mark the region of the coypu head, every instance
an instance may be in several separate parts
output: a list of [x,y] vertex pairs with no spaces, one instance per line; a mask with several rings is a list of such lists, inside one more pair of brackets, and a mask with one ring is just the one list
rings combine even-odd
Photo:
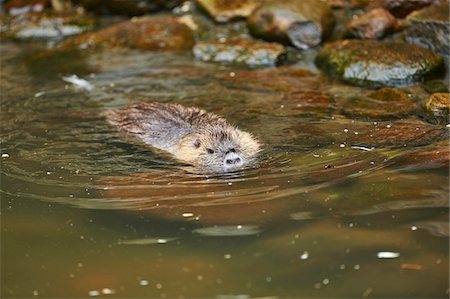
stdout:
[[246,167],[255,159],[257,154],[260,150],[260,144],[251,134],[240,130],[229,125],[217,125],[215,126],[207,126],[195,132],[184,137],[175,155],[180,160],[187,162],[203,169],[217,173],[223,173],[235,171]]

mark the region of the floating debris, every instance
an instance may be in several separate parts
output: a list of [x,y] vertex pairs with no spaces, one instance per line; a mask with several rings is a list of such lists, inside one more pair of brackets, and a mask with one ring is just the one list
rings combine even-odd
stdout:
[[377,257],[381,259],[383,258],[388,259],[396,258],[400,256],[401,255],[397,252],[389,252],[385,251],[387,252],[379,252],[377,253]]
[[141,238],[141,239],[121,240],[118,241],[118,244],[125,245],[142,245],[159,244],[163,244],[167,243],[176,239],[177,238]]
[[76,87],[82,89],[86,89],[84,90],[90,91],[94,89],[94,87],[91,83],[84,79],[79,78],[77,75],[74,75],[70,76],[63,76],[62,79],[64,81],[72,84]]

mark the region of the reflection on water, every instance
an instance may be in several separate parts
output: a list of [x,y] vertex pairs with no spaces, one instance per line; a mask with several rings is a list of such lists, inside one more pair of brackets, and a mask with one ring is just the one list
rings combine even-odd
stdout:
[[[130,53],[116,52],[62,58],[25,52],[16,45],[2,44],[1,115],[2,297],[82,297],[102,295],[121,298],[142,297],[190,297],[245,298],[270,296],[337,297],[448,297],[448,162],[447,131],[442,127],[429,125],[416,119],[378,124],[347,119],[339,113],[339,99],[329,93],[340,89],[317,75],[296,72],[296,77],[284,70],[266,70],[259,73],[192,61],[188,55]],[[152,99],[194,105],[225,116],[230,122],[256,134],[265,144],[259,163],[252,168],[226,176],[202,175],[162,154],[123,138],[108,127],[98,113],[104,109]],[[74,74],[92,84],[93,90],[78,89],[63,78]],[[399,253],[394,259],[378,259],[379,252]],[[283,80],[278,87],[270,79],[274,72]],[[40,77],[46,62],[53,65]],[[411,138],[410,130],[422,133]],[[317,106],[307,101],[315,97]]]

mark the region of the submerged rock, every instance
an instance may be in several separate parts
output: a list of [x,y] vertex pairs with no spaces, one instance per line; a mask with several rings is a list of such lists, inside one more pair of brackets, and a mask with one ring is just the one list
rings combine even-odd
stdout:
[[391,12],[394,16],[402,18],[406,16],[412,12],[419,9],[434,3],[436,3],[441,0],[412,0],[414,1],[408,0],[374,0],[370,5],[370,7],[377,7],[375,8],[381,7]]
[[95,22],[93,18],[81,15],[71,14],[54,14],[31,13],[15,16],[2,16],[1,23],[0,32],[3,37],[25,40],[56,40],[86,32],[92,30]]
[[450,162],[450,149],[448,141],[444,142],[414,149],[393,158],[389,164],[391,168],[406,170],[431,169],[435,169],[439,168],[447,172],[449,168]]
[[130,21],[125,21],[108,27],[96,32],[85,34],[69,40],[61,45],[64,47],[78,46],[79,48],[100,47],[123,47],[135,49],[160,51],[181,50],[187,50],[193,47],[194,40],[192,32],[188,26],[179,22],[178,18],[162,16],[152,16],[133,19]]
[[408,43],[415,44],[432,50],[444,56],[449,57],[450,53],[450,43],[449,39],[450,31],[449,2],[444,0],[442,3],[436,4],[417,11],[408,16],[407,20],[411,26],[404,32],[405,39]]
[[347,29],[346,35],[352,37],[363,39],[379,39],[387,34],[398,30],[399,25],[395,17],[386,10],[381,8],[377,8],[372,10],[365,14],[361,15],[357,18],[353,20],[348,24]]
[[309,131],[313,136],[322,135],[327,136],[328,139],[339,148],[356,147],[369,152],[372,148],[383,148],[387,147],[394,148],[400,148],[427,145],[439,141],[448,139],[448,129],[436,125],[432,125],[425,122],[414,119],[377,122],[370,122],[372,123],[350,120],[325,121],[314,123],[301,123],[292,128],[307,135]]
[[316,58],[316,64],[330,75],[346,82],[358,85],[362,85],[375,87],[382,86],[396,86],[415,82],[422,81],[427,77],[434,75],[443,71],[444,66],[442,58],[436,54],[426,49],[413,45],[409,45],[401,42],[389,41],[378,42],[369,40],[362,41],[356,40],[345,40],[328,44],[323,47]]
[[291,44],[300,49],[307,49],[317,46],[327,36],[331,33],[334,23],[334,19],[328,4],[322,1],[312,0],[286,0],[282,1],[277,1],[267,2],[252,13],[248,19],[248,24],[250,32],[257,37],[272,41],[278,41],[287,44]]
[[241,63],[253,66],[260,65],[274,66],[282,62],[286,54],[285,48],[281,45],[277,43],[270,43],[241,38],[233,38],[222,42],[222,41],[199,42],[194,46],[193,51],[195,58],[204,61],[236,63]]
[[227,22],[233,19],[240,18],[248,17],[259,4],[260,6],[260,1],[256,0],[197,0],[198,5],[200,5],[215,21],[220,23]]
[[354,97],[347,101],[342,110],[343,114],[347,115],[351,118],[360,117],[376,119],[382,119],[399,118],[412,113],[417,109],[417,104],[406,94],[398,89],[388,88],[383,88],[364,96]]

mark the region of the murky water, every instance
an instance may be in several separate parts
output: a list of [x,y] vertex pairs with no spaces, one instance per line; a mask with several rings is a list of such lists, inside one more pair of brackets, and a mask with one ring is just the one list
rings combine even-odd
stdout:
[[[192,61],[190,54],[169,54],[116,51],[93,54],[67,53],[46,54],[39,49],[5,43],[1,45],[2,58],[1,149],[1,213],[2,219],[1,298],[49,298],[98,296],[124,298],[146,297],[193,298],[310,297],[390,297],[449,297],[448,169],[436,160],[427,163],[407,156],[448,147],[443,126],[432,126],[426,138],[416,136],[403,146],[392,140],[374,140],[372,133],[401,126],[396,121],[378,123],[349,119],[339,113],[340,95],[362,90],[328,82],[316,74],[279,75],[276,81],[269,71],[253,71]],[[97,113],[105,109],[153,99],[197,106],[222,115],[243,129],[254,132],[265,145],[259,164],[238,174],[208,177],[196,173],[165,156],[117,135]],[[95,87],[92,91],[80,90],[62,80],[62,76],[75,74],[87,80]],[[330,97],[309,108],[295,102],[305,92],[318,96],[326,92]],[[423,130],[428,125],[411,117],[407,126]]]

